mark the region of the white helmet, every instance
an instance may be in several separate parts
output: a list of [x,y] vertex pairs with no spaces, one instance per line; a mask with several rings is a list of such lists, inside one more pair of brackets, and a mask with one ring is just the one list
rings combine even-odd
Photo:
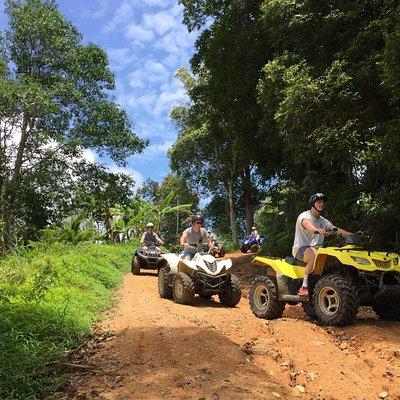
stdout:
[[256,227],[253,226],[251,229],[252,230],[256,230]]
[[154,224],[152,222],[148,222],[150,223],[147,223],[146,227],[147,225],[147,228],[152,227],[150,228],[154,227]]

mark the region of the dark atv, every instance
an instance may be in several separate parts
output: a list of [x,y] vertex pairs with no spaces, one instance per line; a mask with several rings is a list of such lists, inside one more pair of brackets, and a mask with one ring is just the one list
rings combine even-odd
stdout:
[[131,266],[131,270],[134,275],[139,275],[141,269],[149,269],[158,270],[166,264],[166,260],[161,257],[162,252],[152,243],[147,244],[147,249],[141,247],[136,249],[132,261]]

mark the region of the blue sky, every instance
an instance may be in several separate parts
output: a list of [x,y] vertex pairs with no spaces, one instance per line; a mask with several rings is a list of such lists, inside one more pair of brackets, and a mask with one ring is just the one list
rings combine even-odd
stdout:
[[[93,42],[99,45],[108,53],[111,67],[115,74],[117,87],[115,95],[117,100],[128,112],[135,125],[135,133],[139,136],[150,140],[150,146],[141,154],[130,157],[127,161],[127,168],[122,171],[132,173],[139,186],[147,177],[159,181],[169,172],[168,161],[166,153],[178,134],[169,120],[169,114],[172,106],[187,102],[187,97],[181,84],[174,76],[179,66],[187,66],[193,51],[193,47],[196,37],[195,33],[189,34],[182,22],[182,7],[176,0],[58,0],[57,2],[62,12],[78,29],[83,35],[85,42]],[[0,28],[4,29],[6,22],[3,5],[0,4]],[[89,159],[98,161],[97,156],[89,150],[85,155]],[[114,166],[110,165],[111,170],[123,170]]]

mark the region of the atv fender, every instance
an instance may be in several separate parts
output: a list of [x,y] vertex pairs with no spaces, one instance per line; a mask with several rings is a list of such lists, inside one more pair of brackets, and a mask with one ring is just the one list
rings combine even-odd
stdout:
[[295,266],[288,263],[282,259],[278,259],[263,257],[255,257],[252,262],[263,266],[267,266],[273,269],[277,274],[281,274],[289,277],[293,279],[300,279],[304,277],[305,272],[305,268],[300,266]]
[[177,273],[179,272],[178,269],[179,262],[182,261],[180,257],[176,254],[172,253],[166,253],[161,255],[161,258],[165,259],[168,265],[171,272],[173,273]]

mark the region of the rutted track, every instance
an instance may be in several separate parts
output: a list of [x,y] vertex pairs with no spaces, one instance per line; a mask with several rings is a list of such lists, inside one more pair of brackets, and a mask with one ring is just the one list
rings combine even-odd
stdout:
[[[400,324],[378,321],[372,311],[363,310],[355,326],[343,328],[321,327],[304,315],[300,307],[287,306],[283,318],[275,321],[266,321],[255,318],[250,311],[247,300],[244,296],[238,306],[232,309],[221,306],[217,300],[196,299],[194,306],[184,306],[159,298],[157,291],[157,278],[153,272],[138,276],[126,275],[121,289],[118,294],[118,306],[107,314],[103,323],[96,330],[100,332],[113,332],[114,337],[102,342],[100,347],[85,362],[91,366],[88,373],[72,375],[71,379],[70,398],[119,400],[138,399],[274,399],[278,398],[331,399],[378,399],[378,393],[387,392],[390,399],[400,399],[400,355],[396,358],[396,350],[400,348]],[[252,272],[247,257],[234,254],[235,267],[245,286]]]

